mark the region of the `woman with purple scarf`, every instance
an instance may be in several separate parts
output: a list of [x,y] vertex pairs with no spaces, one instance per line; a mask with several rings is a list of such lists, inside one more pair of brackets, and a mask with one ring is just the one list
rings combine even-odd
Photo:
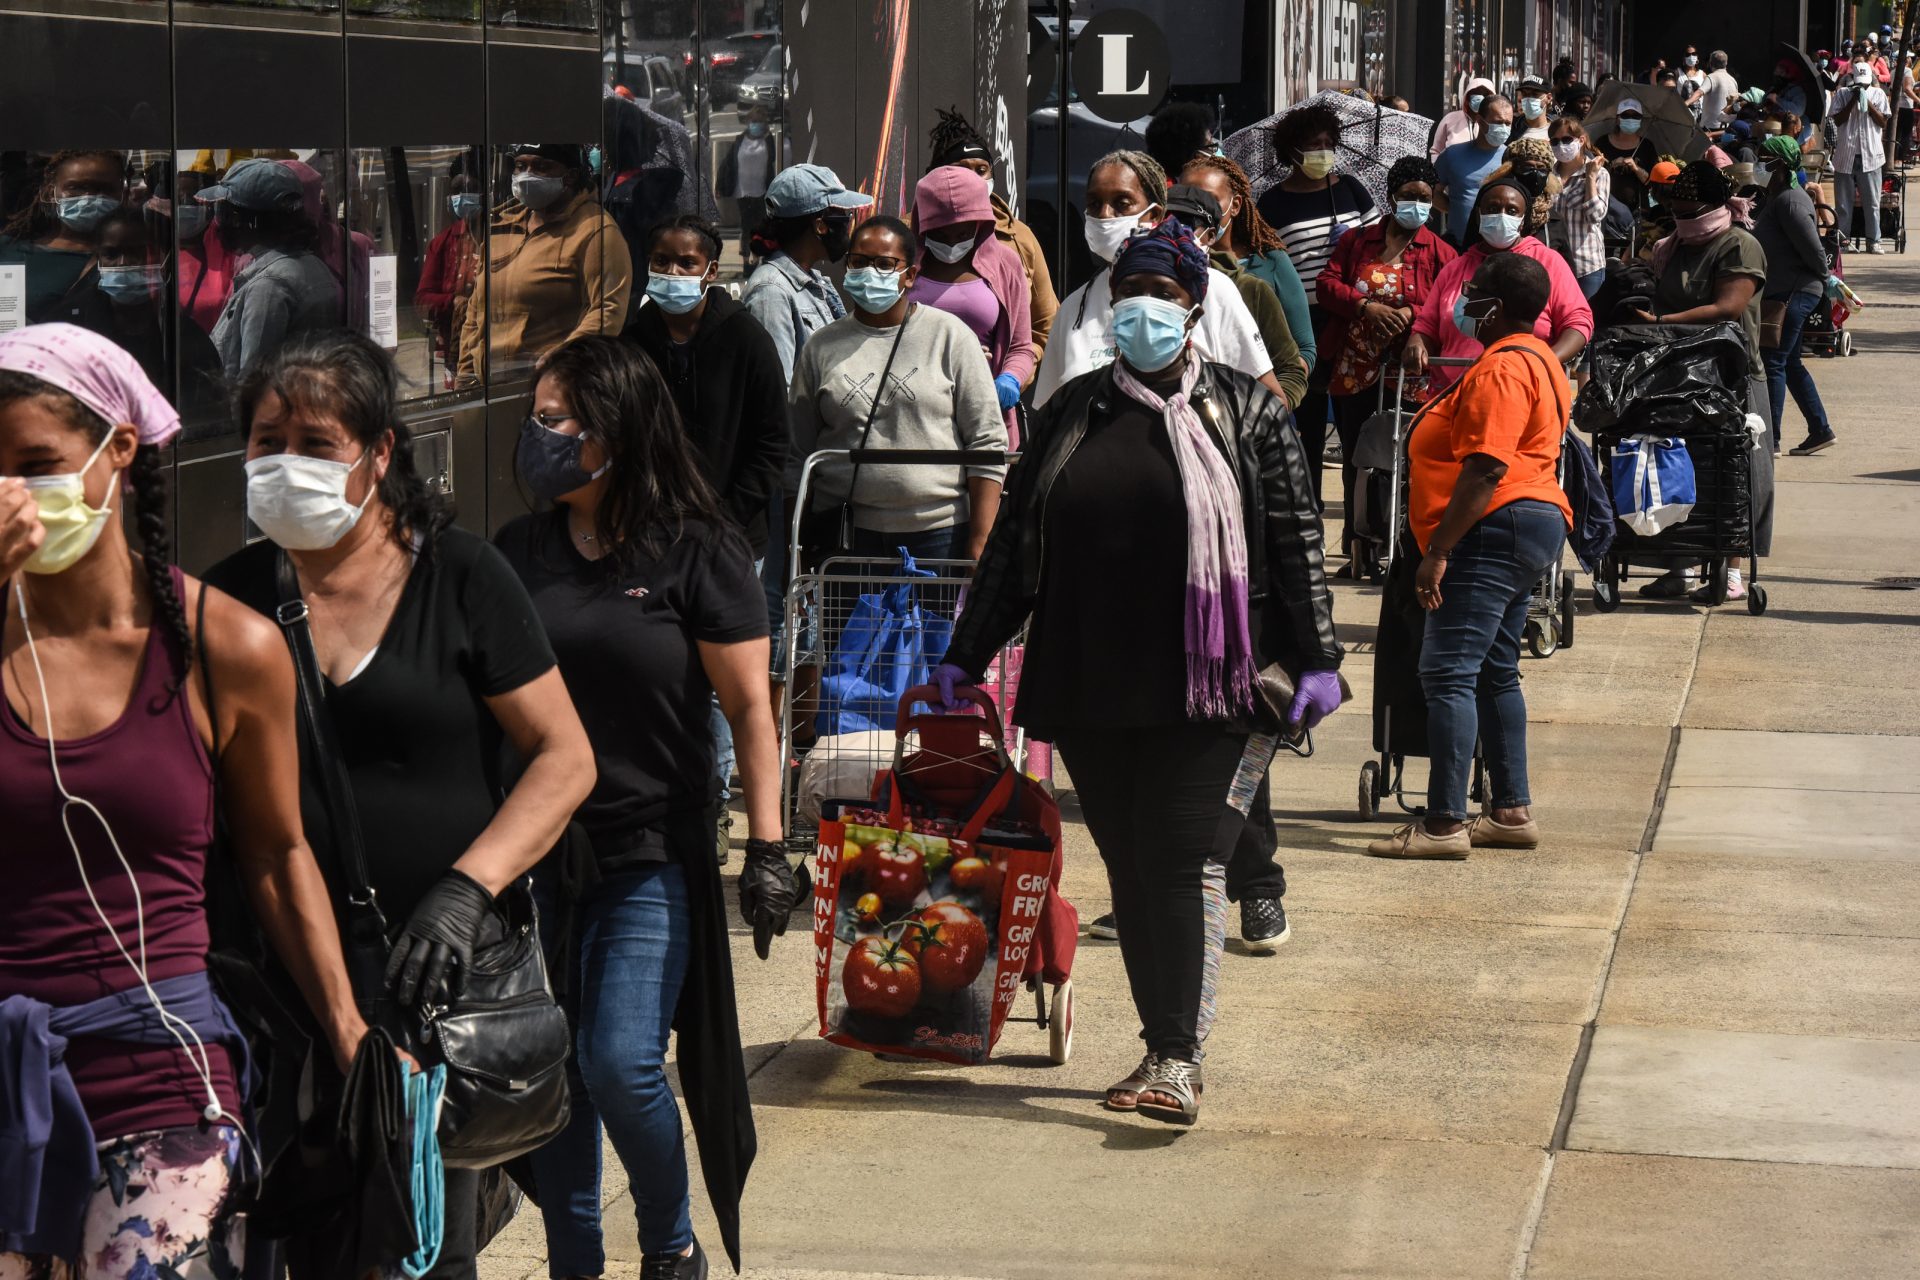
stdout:
[[1224,864],[1244,820],[1228,798],[1256,719],[1255,673],[1276,661],[1297,677],[1290,720],[1311,726],[1338,707],[1340,656],[1323,569],[1322,530],[1304,454],[1284,403],[1247,374],[1192,355],[1187,338],[1205,303],[1209,263],[1187,227],[1171,217],[1128,242],[1110,272],[1117,360],[1067,383],[1034,417],[937,682],[946,696],[979,678],[993,654],[1032,618],[1015,718],[1036,739],[1056,743],[1070,769],[1085,817],[1107,866],[1123,958],[1147,1048],[1141,1063],[1106,1092],[1107,1107],[1182,1125],[1195,1121],[1225,923]]

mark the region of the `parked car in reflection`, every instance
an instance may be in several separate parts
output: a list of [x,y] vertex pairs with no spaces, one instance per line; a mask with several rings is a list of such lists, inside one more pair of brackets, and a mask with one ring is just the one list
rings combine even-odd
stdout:
[[783,46],[776,42],[766,52],[757,69],[741,81],[736,97],[738,109],[742,116],[755,107],[764,107],[771,114],[781,106],[784,94],[784,65]]
[[[735,102],[743,81],[763,66],[769,52],[780,49],[780,29],[770,28],[735,33],[709,45],[707,56],[711,102],[722,104]],[[688,70],[692,69],[695,57],[689,51],[684,57]]]
[[685,123],[686,99],[673,64],[665,55],[611,50],[604,55],[605,81],[609,86],[626,88],[635,100],[656,113],[676,122]]
[[[1085,282],[1097,268],[1086,251],[1081,231],[1089,169],[1101,156],[1118,149],[1143,149],[1148,116],[1125,122],[1112,122],[1096,116],[1075,93],[1070,95],[1067,110],[1067,146],[1065,191],[1059,186],[1059,97],[1052,92],[1041,106],[1029,113],[1027,194],[1025,219],[1036,232],[1061,295]],[[1064,198],[1068,253],[1067,271],[1054,261],[1060,202]]]

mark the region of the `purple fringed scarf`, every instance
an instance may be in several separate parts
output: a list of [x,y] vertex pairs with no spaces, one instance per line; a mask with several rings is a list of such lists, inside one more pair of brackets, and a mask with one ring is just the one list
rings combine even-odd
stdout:
[[1189,399],[1200,373],[1200,362],[1189,357],[1179,392],[1165,401],[1144,386],[1120,361],[1111,365],[1118,389],[1143,404],[1163,413],[1180,476],[1187,509],[1189,536],[1184,627],[1187,662],[1187,712],[1193,719],[1227,719],[1251,710],[1255,668],[1249,632],[1247,543],[1237,475],[1207,433]]

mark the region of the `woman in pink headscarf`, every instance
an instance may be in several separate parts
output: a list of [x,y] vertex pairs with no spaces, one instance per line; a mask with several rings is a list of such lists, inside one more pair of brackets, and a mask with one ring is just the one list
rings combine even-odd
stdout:
[[[215,780],[235,863],[265,932],[315,1014],[324,1045],[344,1068],[367,1030],[353,1002],[326,888],[301,831],[292,667],[274,623],[168,565],[165,444],[179,431],[179,418],[130,356],[102,336],[57,322],[0,334],[0,695],[0,799],[9,890],[0,914],[0,1103],[0,1150],[16,1153],[0,1189],[0,1277],[52,1275],[56,1259],[90,1278],[169,1274],[192,1280],[223,1274],[230,1187],[251,1141],[246,1047],[234,1018],[208,980],[207,862],[215,824]],[[144,548],[133,552],[119,507],[130,499]],[[119,1209],[130,1185],[144,1192],[140,1212]]]

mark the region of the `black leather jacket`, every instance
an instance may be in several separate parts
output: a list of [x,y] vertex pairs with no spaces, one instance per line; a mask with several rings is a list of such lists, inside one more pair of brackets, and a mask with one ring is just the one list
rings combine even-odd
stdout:
[[[1200,418],[1239,476],[1248,541],[1249,601],[1258,665],[1280,660],[1295,670],[1337,669],[1341,660],[1324,571],[1323,534],[1305,455],[1288,408],[1256,380],[1227,366],[1204,364],[1192,397]],[[1090,414],[1121,394],[1108,367],[1085,374],[1062,388],[1030,422],[1022,455],[1009,474],[997,519],[969,589],[968,608],[956,626],[946,659],[977,677],[1030,616],[1039,591],[1045,557],[1044,510],[1051,487],[1086,432]],[[1126,566],[1086,565],[1075,569],[1124,575]]]

